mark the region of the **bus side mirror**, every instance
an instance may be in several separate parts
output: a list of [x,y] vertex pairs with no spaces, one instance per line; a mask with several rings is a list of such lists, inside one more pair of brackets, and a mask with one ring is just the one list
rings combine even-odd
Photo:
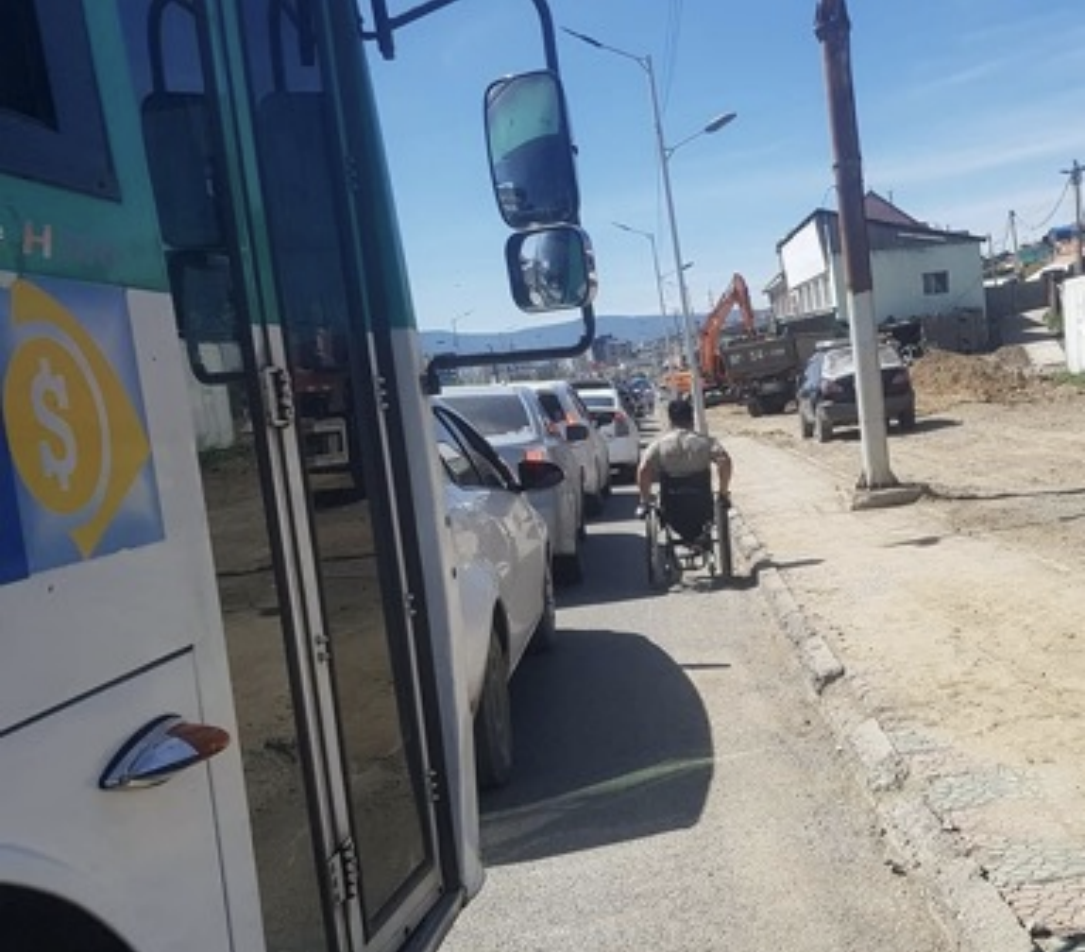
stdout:
[[216,199],[219,189],[207,99],[204,94],[157,92],[149,95],[142,105],[143,132],[147,158],[163,241],[174,249],[197,249],[223,246],[223,236]]
[[564,97],[559,80],[550,71],[535,71],[501,79],[489,85],[485,97],[485,129],[493,189],[501,215],[506,224],[517,230],[557,224],[577,224],[579,212],[579,195],[574,166],[574,154]]
[[234,303],[232,273],[229,258],[223,254],[199,252],[178,252],[169,256],[169,279],[180,336],[184,340],[194,376],[203,384],[213,385],[226,383],[243,378],[243,358],[240,335],[242,325]]
[[519,232],[510,236],[506,245],[506,261],[512,297],[518,308],[528,313],[537,313],[588,306],[594,298],[597,284],[590,242],[586,234],[576,226],[562,225],[528,232]]

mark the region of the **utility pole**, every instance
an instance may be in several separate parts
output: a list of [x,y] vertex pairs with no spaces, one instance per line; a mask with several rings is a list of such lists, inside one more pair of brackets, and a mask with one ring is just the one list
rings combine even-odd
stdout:
[[1013,258],[1013,267],[1015,278],[1019,279],[1021,270],[1019,256],[1019,248],[1016,224],[1016,213],[1012,210],[1008,212],[1009,218],[1009,229]]
[[885,414],[875,323],[872,274],[865,216],[861,159],[850,60],[850,23],[844,0],[820,0],[816,12],[816,36],[822,44],[839,211],[839,225],[846,278],[850,333],[854,363],[863,470],[857,484],[857,489],[878,490],[899,485],[890,467]]
[[1086,261],[1084,261],[1084,225],[1082,188],[1083,166],[1074,159],[1070,169],[1061,170],[1061,174],[1070,175],[1070,180],[1075,192],[1076,238],[1078,252],[1075,269],[1076,275],[1083,276],[1086,272]]

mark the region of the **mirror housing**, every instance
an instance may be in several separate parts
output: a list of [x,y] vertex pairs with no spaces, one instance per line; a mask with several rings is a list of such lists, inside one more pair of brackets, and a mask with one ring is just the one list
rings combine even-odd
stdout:
[[[516,232],[506,242],[505,255],[511,295],[520,310],[534,315],[580,307],[584,328],[578,341],[569,346],[520,349],[514,352],[438,353],[428,360],[421,382],[427,394],[440,393],[443,376],[459,367],[496,366],[514,358],[525,363],[579,357],[590,347],[595,336],[595,318],[591,304],[596,292],[595,264],[589,239],[579,226],[580,204],[568,115],[553,43],[548,40],[548,69],[505,77],[488,86],[484,101],[485,134],[492,189],[503,221]],[[553,39],[547,18],[544,34]]]
[[579,214],[579,193],[574,166],[574,153],[562,86],[553,72],[542,70],[503,78],[489,85],[485,97],[485,128],[492,184],[500,213],[506,224],[517,230],[556,224],[576,224]]
[[583,442],[589,438],[589,429],[587,425],[578,423],[568,423],[565,429],[565,437],[568,442]]
[[521,460],[518,465],[518,481],[522,490],[529,491],[548,489],[561,483],[565,477],[562,468],[557,464],[544,460]]
[[243,360],[241,340],[241,322],[234,301],[230,259],[224,254],[209,252],[179,252],[171,255],[169,261],[169,279],[180,336],[185,342],[193,374],[202,383],[210,386],[243,378]]
[[511,294],[519,309],[528,313],[544,313],[556,310],[585,307],[594,299],[597,285],[592,251],[587,235],[577,227],[563,225],[514,234],[506,242],[506,261]]
[[154,92],[142,103],[141,116],[148,164],[163,241],[174,249],[197,249],[223,246],[224,240],[215,197],[221,190],[217,177],[207,96],[195,93]]

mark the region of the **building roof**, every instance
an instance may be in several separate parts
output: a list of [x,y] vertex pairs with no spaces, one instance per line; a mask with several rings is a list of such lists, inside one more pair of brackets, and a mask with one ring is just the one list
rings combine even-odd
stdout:
[[[894,226],[912,235],[938,237],[944,240],[948,238],[981,243],[987,239],[966,232],[935,228],[914,218],[874,191],[868,191],[864,197],[864,206],[865,220],[871,223]],[[818,208],[811,212],[776,244],[777,252],[811,221],[819,217],[836,219],[838,215],[837,211],[824,208]]]
[[895,225],[926,227],[925,224],[913,218],[887,200],[873,191],[868,191],[864,198],[864,207],[865,219],[869,221],[877,221]]

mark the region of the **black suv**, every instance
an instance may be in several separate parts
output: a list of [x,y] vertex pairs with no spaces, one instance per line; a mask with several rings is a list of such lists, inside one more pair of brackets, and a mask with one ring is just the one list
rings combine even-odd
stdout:
[[[838,426],[857,426],[859,421],[855,385],[855,364],[851,345],[845,341],[820,344],[805,366],[797,391],[797,402],[801,436],[806,439],[814,436],[821,442],[829,441]],[[878,353],[887,422],[894,419],[903,432],[915,427],[915,396],[909,372],[893,344],[880,343]]]

